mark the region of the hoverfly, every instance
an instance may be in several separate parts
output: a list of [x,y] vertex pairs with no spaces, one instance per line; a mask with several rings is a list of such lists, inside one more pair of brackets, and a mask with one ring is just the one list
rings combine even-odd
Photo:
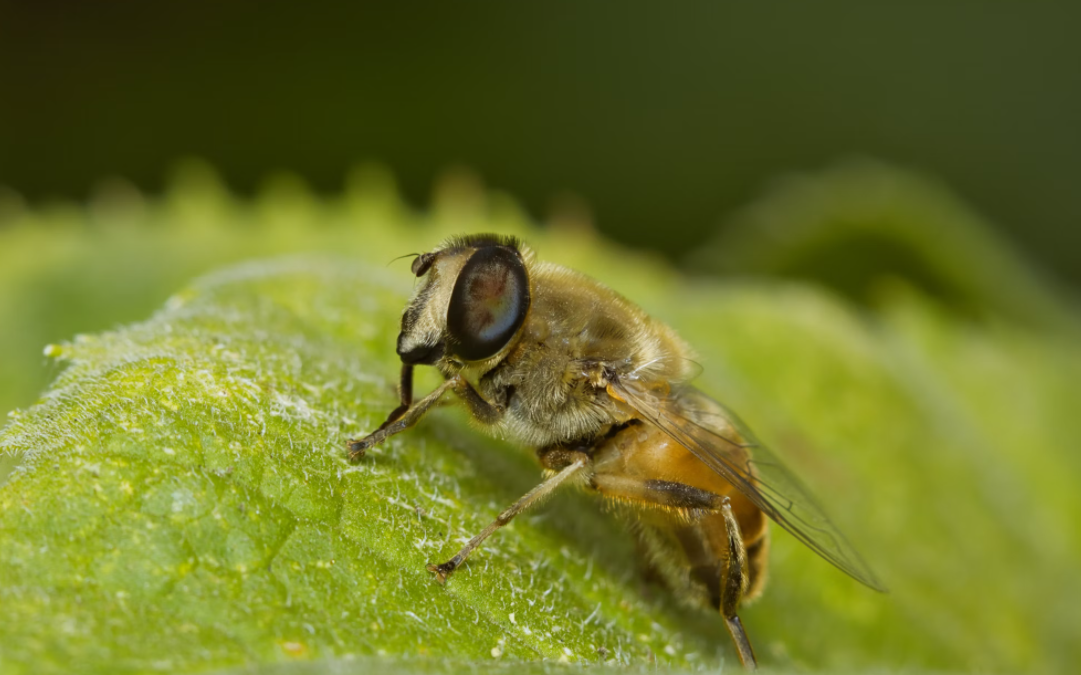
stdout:
[[[564,484],[577,484],[627,506],[637,515],[635,531],[646,554],[646,562],[671,588],[711,605],[722,615],[744,667],[756,668],[756,657],[737,613],[741,604],[762,594],[769,546],[768,517],[843,571],[869,587],[883,591],[873,572],[817,505],[805,487],[728,410],[687,383],[694,375],[690,349],[673,330],[612,290],[575,270],[536,260],[531,250],[515,238],[483,234],[453,238],[413,260],[412,273],[424,279],[403,313],[396,351],[401,359],[400,404],[374,433],[348,443],[352,460],[391,436],[410,428],[447,393],[455,394],[479,423],[491,432],[534,448],[547,478],[504,511],[447,562],[427,566],[442,584],[488,536]],[[446,380],[431,393],[414,403],[413,372],[417,365],[436,366]]]

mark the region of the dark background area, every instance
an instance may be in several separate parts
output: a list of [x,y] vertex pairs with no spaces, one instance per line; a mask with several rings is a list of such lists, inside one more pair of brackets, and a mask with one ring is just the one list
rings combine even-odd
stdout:
[[425,204],[434,178],[450,165],[467,165],[542,217],[559,195],[578,194],[590,205],[601,230],[622,241],[679,255],[707,238],[731,211],[746,203],[781,173],[818,168],[855,154],[892,162],[942,180],[1061,283],[1081,285],[1081,71],[1081,9],[1074,3],[782,3],[762,1],[735,3],[702,2],[663,7],[645,3],[284,3],[0,2],[0,180],[34,202],[84,198],[102,177],[121,176],[150,191],[160,190],[177,158],[204,157],[238,190],[250,191],[276,169],[296,172],[321,191],[339,190],[346,171],[361,160],[378,159],[394,171],[411,202]]

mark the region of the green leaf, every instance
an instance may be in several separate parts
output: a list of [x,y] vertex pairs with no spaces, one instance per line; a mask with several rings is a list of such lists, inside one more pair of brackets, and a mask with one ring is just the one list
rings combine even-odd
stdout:
[[[464,667],[501,671],[520,661],[614,662],[636,672],[655,663],[679,669],[734,663],[727,636],[711,612],[681,607],[665,593],[640,581],[632,540],[592,495],[566,492],[495,536],[442,588],[423,567],[444,559],[541,478],[530,452],[478,434],[456,408],[440,409],[354,466],[345,461],[344,440],[372,429],[395,404],[394,335],[411,280],[405,265],[385,266],[396,255],[427,249],[452,232],[494,230],[522,234],[546,258],[588,271],[676,326],[701,352],[702,386],[729,404],[802,475],[892,589],[886,596],[861,588],[775,527],[769,588],[743,615],[764,663],[793,670],[890,668],[1054,671],[1081,660],[1077,642],[1081,503],[1077,493],[1081,344],[1069,326],[1035,331],[1016,324],[961,319],[899,281],[888,288],[875,315],[809,285],[686,280],[657,261],[616,248],[580,230],[532,228],[510,201],[450,184],[427,216],[412,215],[385,192],[364,190],[322,201],[286,181],[249,204],[205,188],[145,204],[130,228],[134,249],[91,248],[103,269],[140,249],[144,271],[114,277],[154,287],[176,271],[250,254],[296,253],[227,267],[186,285],[147,321],[55,345],[47,353],[66,367],[38,404],[15,415],[0,436],[0,449],[22,457],[21,467],[0,489],[0,661],[3,672],[199,670],[279,664],[281,672],[454,672]],[[22,218],[48,222],[54,217],[28,210]],[[29,226],[3,231],[34,240]],[[60,239],[84,237],[76,227]]]
[[[441,413],[415,432],[374,451],[357,467],[345,462],[343,441],[375,425],[394,401],[386,376],[393,374],[393,334],[408,286],[388,271],[337,258],[298,258],[245,265],[205,279],[174,298],[149,322],[52,349],[51,354],[71,363],[42,405],[12,424],[1,442],[27,451],[24,468],[2,492],[8,658],[28,661],[45,643],[58,664],[104,659],[183,670],[238,661],[385,653],[470,658],[597,660],[601,646],[615,662],[643,661],[653,649],[663,661],[686,662],[687,651],[707,649],[678,635],[672,616],[658,616],[627,581],[629,553],[591,552],[584,531],[576,539],[545,522],[576,519],[576,499],[509,529],[445,587],[434,585],[424,563],[450,556],[462,537],[485,526],[502,507],[536,482],[538,472],[528,455],[475,437]],[[597,516],[575,524],[575,528],[599,529]],[[44,605],[57,622],[40,622]]]

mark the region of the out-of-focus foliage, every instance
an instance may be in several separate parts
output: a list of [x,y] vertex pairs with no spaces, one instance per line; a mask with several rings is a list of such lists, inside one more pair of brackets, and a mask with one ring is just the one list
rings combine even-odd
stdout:
[[[441,410],[355,467],[344,462],[343,439],[374,427],[394,403],[396,322],[411,281],[405,263],[385,266],[394,255],[424,250],[452,232],[491,230],[518,232],[545,257],[588,271],[675,325],[701,353],[703,387],[734,407],[808,481],[892,589],[884,596],[858,586],[776,528],[770,588],[744,616],[764,663],[796,670],[939,669],[1052,672],[1079,661],[1081,500],[1077,493],[1081,343],[1068,320],[1033,329],[1027,322],[963,317],[899,278],[879,290],[873,314],[813,285],[683,278],[656,260],[619,249],[579,229],[531,227],[508,199],[449,183],[427,215],[405,211],[383,173],[368,170],[341,199],[316,200],[295,182],[281,182],[253,202],[238,201],[200,173],[157,202],[123,191],[84,209],[18,212],[3,225],[4,322],[35,326],[44,315],[58,331],[128,319],[168,287],[180,289],[147,321],[57,344],[46,352],[66,367],[38,404],[14,415],[0,439],[24,464],[0,489],[0,657],[4,671],[163,670],[174,672],[282,663],[281,672],[311,672],[313,659],[335,659],[334,673],[384,667],[401,672],[438,672],[467,666],[493,673],[522,658],[710,668],[731,652],[714,616],[681,608],[638,581],[630,541],[587,495],[566,494],[502,532],[443,588],[431,581],[423,563],[445,557],[540,477],[529,453],[477,434],[455,410]],[[186,274],[245,256],[264,260],[229,266],[185,285]],[[4,332],[5,364],[24,347]],[[997,280],[1005,288],[1019,281],[1008,268]]]
[[617,241],[680,256],[710,237],[717,217],[743,206],[760,185],[792,167],[814,167],[844,151],[895,159],[945,179],[1057,277],[1081,289],[1081,206],[1077,186],[1081,170],[1081,84],[1076,65],[1081,62],[1081,4],[1051,0],[991,3],[937,2],[870,3],[863,1],[684,3],[678,12],[659,11],[651,0],[622,0],[616,13],[606,3],[520,3],[513,9],[422,0],[401,4],[308,0],[304,3],[189,0],[182,2],[0,2],[0,183],[9,183],[35,200],[57,194],[81,198],[101,175],[121,174],[148,191],[162,189],[162,166],[188,152],[208,158],[238,189],[253,190],[270,170],[287,166],[324,191],[340,190],[342,175],[357,157],[379,157],[393,167],[406,195],[424,204],[433,175],[449,161],[464,162],[540,214],[565,189],[588,197],[601,230]]
[[981,318],[1002,317],[1039,327],[1077,321],[1038,275],[982,220],[943,186],[921,176],[882,164],[864,160],[849,162],[819,173],[788,176],[776,182],[766,197],[737,212],[713,241],[692,253],[689,260],[695,269],[723,275],[753,275],[814,281],[858,303],[874,307],[898,280],[911,284],[958,314]]

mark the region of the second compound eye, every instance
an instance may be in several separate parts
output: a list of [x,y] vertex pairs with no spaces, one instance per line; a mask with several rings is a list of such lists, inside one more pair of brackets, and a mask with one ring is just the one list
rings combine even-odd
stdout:
[[516,250],[503,246],[487,246],[479,249],[464,265],[456,281],[448,309],[447,326],[452,345],[451,352],[467,361],[483,360],[496,354],[510,341],[524,322],[530,303],[529,287],[524,263]]
[[415,276],[419,277],[426,273],[431,266],[435,257],[435,253],[427,252],[416,257],[411,265],[411,269]]

